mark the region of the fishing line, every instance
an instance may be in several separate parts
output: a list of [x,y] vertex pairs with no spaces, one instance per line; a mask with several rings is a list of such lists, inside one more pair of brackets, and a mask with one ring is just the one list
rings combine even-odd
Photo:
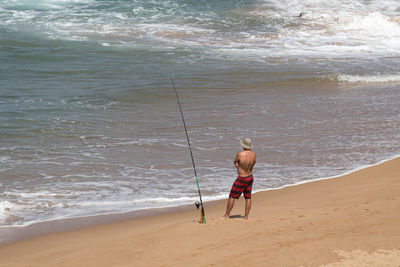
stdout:
[[171,80],[174,90],[179,107],[184,128],[186,135],[189,150],[192,162],[194,173],[198,191],[200,202],[196,202],[195,204],[198,209],[201,208],[200,221],[200,223],[205,223],[206,225],[206,220],[205,216],[203,203],[200,189],[196,170],[195,163],[193,156],[191,145],[185,121],[184,116],[182,109],[181,104],[174,81],[172,78],[171,73],[169,73],[169,76]]

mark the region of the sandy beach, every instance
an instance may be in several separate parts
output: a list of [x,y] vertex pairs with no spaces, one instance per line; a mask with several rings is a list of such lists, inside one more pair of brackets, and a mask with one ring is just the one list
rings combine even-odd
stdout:
[[86,228],[69,232],[50,234],[0,247],[0,266],[240,266],[244,264],[248,266],[400,266],[400,157],[337,178],[318,181],[271,191],[261,192],[253,195],[253,207],[248,221],[242,219],[244,208],[243,198],[236,202],[230,219],[221,219],[225,208],[226,200],[206,205],[207,224],[198,224],[199,214],[197,210],[175,212]]

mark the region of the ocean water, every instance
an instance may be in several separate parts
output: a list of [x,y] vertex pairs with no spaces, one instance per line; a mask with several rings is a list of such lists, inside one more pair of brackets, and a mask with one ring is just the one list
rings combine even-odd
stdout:
[[173,77],[180,97],[192,145],[201,189],[204,201],[225,198],[236,175],[232,160],[240,149],[238,139],[245,137],[253,138],[258,159],[255,169],[255,192],[341,174],[400,154],[400,1],[304,0],[300,1],[190,0],[0,0],[0,227],[24,226],[41,221],[122,212],[192,203],[198,199],[197,190],[183,126],[169,74]]

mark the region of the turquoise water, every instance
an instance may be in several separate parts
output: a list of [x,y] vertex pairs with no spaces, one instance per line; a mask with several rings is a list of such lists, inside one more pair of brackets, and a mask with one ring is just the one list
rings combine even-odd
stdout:
[[399,154],[399,137],[400,27],[399,16],[400,4],[396,1],[207,1],[97,1],[93,0],[33,1],[0,1],[0,226],[26,225],[34,222],[59,218],[84,216],[191,203],[197,199],[197,191],[180,116],[169,75],[173,77],[182,100],[204,199],[209,200],[225,197],[235,176],[232,160],[239,149],[238,140],[246,136],[253,138],[259,159],[255,170],[256,182],[254,189],[263,190],[340,174]]

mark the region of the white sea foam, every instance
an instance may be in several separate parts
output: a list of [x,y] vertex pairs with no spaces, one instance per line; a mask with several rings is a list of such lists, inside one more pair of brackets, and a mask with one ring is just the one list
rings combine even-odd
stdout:
[[6,156],[1,156],[0,159],[0,163],[7,163],[10,159],[10,157]]
[[5,211],[9,212],[8,211],[13,209],[15,206],[14,204],[9,201],[1,200],[0,203],[0,211],[5,212]]
[[26,206],[26,205],[17,204],[13,202],[5,200],[0,200],[0,225],[1,225],[11,216],[15,216],[16,213],[17,215],[19,211],[23,210]]
[[[295,27],[285,27],[279,28],[276,37],[272,36],[270,41],[281,47],[281,52],[277,52],[278,56],[287,55],[293,55],[320,56],[327,55],[331,57],[337,57],[348,55],[367,56],[376,53],[400,53],[400,47],[396,44],[400,43],[400,24],[398,18],[392,15],[387,15],[375,10],[369,10],[368,6],[355,2],[343,1],[339,3],[335,0],[331,5],[326,1],[309,1],[290,3],[291,9],[286,8],[290,4],[286,1],[280,1],[280,3],[274,1],[274,6],[281,7],[275,16],[286,18],[299,26]],[[274,11],[260,7],[260,9],[252,12],[256,14],[268,17]],[[269,37],[265,38],[255,36],[256,39],[268,41]],[[301,13],[301,17],[297,16]]]
[[[90,40],[97,41],[104,46],[122,45],[135,46],[148,46],[149,40],[154,48],[167,46],[206,47],[212,53],[235,53],[245,57],[251,55],[259,61],[259,55],[267,57],[301,56],[310,57],[339,57],[348,56],[367,57],[371,55],[391,55],[400,53],[400,22],[399,17],[400,4],[395,1],[331,1],[324,0],[316,1],[309,0],[301,1],[269,1],[259,3],[248,9],[244,8],[234,11],[265,26],[248,30],[248,24],[229,23],[229,20],[223,21],[225,29],[221,30],[219,24],[212,23],[216,16],[211,9],[209,13],[197,14],[195,10],[188,13],[183,12],[178,14],[176,19],[166,23],[161,19],[165,16],[169,16],[168,5],[175,5],[170,2],[155,2],[146,7],[136,3],[128,4],[126,11],[105,10],[97,10],[92,1],[57,1],[40,1],[36,4],[64,5],[68,3],[85,3],[86,9],[94,8],[88,15],[90,20],[81,19],[80,8],[48,12],[41,10],[12,10],[16,24],[36,21],[30,26],[48,29],[36,31],[41,34],[46,34],[53,39]],[[195,19],[198,23],[186,23],[185,14]],[[15,3],[25,3],[29,1],[17,1]],[[66,20],[66,16],[74,18]],[[133,18],[130,12],[136,14]]]
[[359,75],[348,75],[342,74],[344,75],[338,75],[337,79],[338,81],[356,83],[375,83],[396,82],[400,82],[400,74],[395,74],[391,75],[387,74],[377,75],[365,75],[367,76]]

